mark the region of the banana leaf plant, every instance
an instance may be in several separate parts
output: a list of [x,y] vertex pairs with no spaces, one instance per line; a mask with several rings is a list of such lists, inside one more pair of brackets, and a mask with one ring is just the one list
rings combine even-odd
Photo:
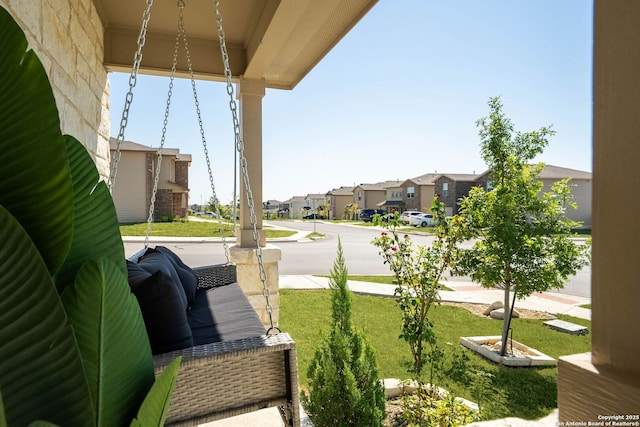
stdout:
[[129,288],[123,248],[113,201],[89,154],[74,137],[62,134],[54,95],[43,65],[28,44],[23,32],[8,12],[0,6],[0,427],[35,425],[113,426],[158,426],[164,423],[180,360],[176,359],[156,381],[150,346],[139,307]]

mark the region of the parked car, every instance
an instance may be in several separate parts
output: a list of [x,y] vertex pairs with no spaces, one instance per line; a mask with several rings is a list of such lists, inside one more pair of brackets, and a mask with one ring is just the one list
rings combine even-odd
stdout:
[[360,212],[359,216],[360,220],[364,221],[365,222],[369,222],[373,220],[374,215],[378,214],[384,216],[388,214],[389,213],[385,210],[379,209],[362,209]]
[[400,216],[400,220],[401,222],[410,223],[410,218],[414,216],[426,214],[424,212],[418,211],[414,211],[408,210],[410,211],[404,211]]
[[313,213],[302,216],[302,219],[326,219],[324,215]]
[[437,225],[437,221],[432,214],[421,214],[410,217],[409,224],[415,227],[421,226],[419,227],[428,227]]
[[213,218],[217,218],[217,215],[213,212],[209,212],[209,211],[207,212],[196,212],[196,214],[195,215],[199,217],[203,216]]

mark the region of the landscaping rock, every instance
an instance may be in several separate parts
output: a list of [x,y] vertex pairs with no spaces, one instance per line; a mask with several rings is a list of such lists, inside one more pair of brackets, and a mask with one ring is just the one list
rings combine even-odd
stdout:
[[497,309],[505,307],[504,306],[504,305],[501,301],[498,301],[494,302],[485,309],[483,313],[486,316],[490,315],[491,312]]
[[[499,308],[490,312],[489,315],[491,318],[499,320],[503,320],[504,318],[504,308]],[[514,309],[512,313],[512,318],[519,318],[520,314]]]

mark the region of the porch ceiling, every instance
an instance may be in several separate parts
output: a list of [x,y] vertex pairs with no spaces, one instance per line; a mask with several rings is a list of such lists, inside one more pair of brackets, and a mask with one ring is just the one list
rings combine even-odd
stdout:
[[[251,79],[264,79],[268,88],[292,89],[370,9],[378,0],[220,0],[220,7],[234,81],[240,76]],[[109,71],[130,71],[137,46],[137,40],[146,4],[146,0],[93,0],[105,28],[104,64]],[[194,72],[197,78],[209,80],[225,80],[218,39],[215,12],[212,0],[184,0],[184,18]],[[170,73],[178,21],[177,0],[155,0],[151,12],[140,71],[145,74],[166,75]],[[178,63],[178,75],[188,75],[183,51]]]

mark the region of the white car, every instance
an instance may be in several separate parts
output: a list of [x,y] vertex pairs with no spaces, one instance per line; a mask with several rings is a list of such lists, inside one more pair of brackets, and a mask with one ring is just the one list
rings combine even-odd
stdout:
[[409,224],[415,227],[428,227],[437,225],[437,221],[432,214],[421,214],[410,217]]
[[418,211],[404,211],[400,216],[400,221],[408,223],[410,223],[410,219],[415,216],[424,214],[424,212]]

